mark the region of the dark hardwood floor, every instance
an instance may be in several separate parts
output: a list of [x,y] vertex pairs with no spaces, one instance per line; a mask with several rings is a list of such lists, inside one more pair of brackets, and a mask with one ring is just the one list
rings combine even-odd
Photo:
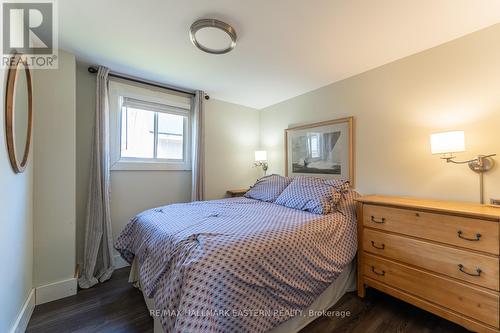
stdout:
[[[153,322],[144,303],[141,293],[127,282],[129,269],[123,268],[115,272],[111,280],[87,290],[80,290],[77,295],[41,305],[36,307],[26,332],[32,333],[103,332],[153,332]],[[368,333],[372,332],[423,333],[450,333],[467,332],[466,330],[452,323],[379,292],[369,289],[365,300],[359,299],[354,292],[347,294],[330,310],[349,311],[350,315],[343,318],[337,317],[321,317],[303,329],[300,333],[318,333],[328,332],[342,333],[353,332]]]
[[110,280],[87,290],[81,290],[74,296],[36,306],[26,332],[32,333],[100,332],[153,332],[153,321],[149,314],[141,293],[128,282],[129,268],[116,270]]

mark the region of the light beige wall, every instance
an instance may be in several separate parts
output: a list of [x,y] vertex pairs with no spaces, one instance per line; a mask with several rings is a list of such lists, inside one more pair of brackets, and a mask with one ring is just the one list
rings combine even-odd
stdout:
[[190,196],[191,172],[185,171],[111,171],[111,214],[113,235],[115,239],[128,221],[138,213],[144,210],[173,203],[184,202],[190,201]]
[[[447,164],[430,153],[429,134],[433,132],[454,129],[465,130],[467,152],[458,154],[459,159],[467,159],[481,153],[500,153],[500,24],[487,29],[339,82],[261,110],[261,143],[269,152],[270,171],[284,173],[283,129],[291,126],[350,116],[356,117],[356,188],[363,194],[376,193],[471,201],[478,201],[478,176],[469,170],[467,166]],[[498,167],[485,175],[486,197],[500,197],[500,171]]]
[[261,169],[253,168],[254,156],[254,151],[259,149],[259,112],[254,109],[212,99],[206,103],[206,111],[205,126],[206,130],[205,139],[206,165],[205,173],[206,179],[206,193],[207,199],[215,199],[224,197],[228,189],[243,188],[252,185],[261,174]]
[[87,66],[77,62],[76,71],[76,162],[76,245],[77,263],[83,263],[83,253],[85,233],[85,224],[88,194],[92,136],[93,126],[95,119],[95,100],[96,90],[95,75],[88,73]]
[[75,265],[75,205],[76,153],[75,96],[76,92],[75,83],[75,57],[67,52],[59,51],[59,70],[37,70],[34,76],[34,108],[35,112],[34,125],[34,187],[34,249],[35,253],[34,268],[35,286],[40,286],[60,281],[74,277]]
[[31,155],[28,167],[24,173],[16,175],[11,168],[7,152],[4,126],[5,104],[6,70],[0,70],[0,92],[1,96],[0,109],[0,122],[1,126],[0,143],[0,212],[0,262],[4,264],[0,276],[0,332],[9,332],[22,308],[33,286],[33,159]]
[[[205,122],[206,126],[205,140],[206,158],[206,191],[208,199],[223,198],[227,189],[248,186],[257,178],[259,172],[256,168],[252,168],[253,152],[258,146],[259,114],[257,110],[215,100],[209,100],[206,104]],[[111,171],[111,214],[114,239],[130,219],[143,210],[172,203],[191,201],[191,171]],[[90,160],[92,128],[94,119],[95,97],[95,75],[89,74],[87,70],[88,65],[77,63],[77,235],[77,247],[78,259],[80,263],[83,254],[86,206]]]

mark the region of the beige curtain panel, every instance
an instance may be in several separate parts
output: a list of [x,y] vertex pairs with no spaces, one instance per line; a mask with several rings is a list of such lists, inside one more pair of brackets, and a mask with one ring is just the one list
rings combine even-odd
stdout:
[[109,153],[109,118],[108,79],[109,69],[101,66],[98,70],[97,77],[95,126],[93,136],[92,155],[86,225],[82,274],[78,281],[80,288],[89,288],[100,282],[108,280],[114,271],[112,254],[113,248],[110,212],[110,176]]
[[193,124],[192,125],[192,180],[192,201],[200,201],[205,199],[204,176],[204,140],[204,109],[205,93],[202,91],[196,91],[193,100],[192,106],[193,110],[192,119]]

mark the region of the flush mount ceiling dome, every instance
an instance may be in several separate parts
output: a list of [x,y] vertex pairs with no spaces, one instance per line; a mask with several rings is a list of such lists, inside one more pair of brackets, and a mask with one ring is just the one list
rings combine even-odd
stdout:
[[233,49],[236,45],[237,35],[235,29],[230,25],[224,22],[214,19],[200,19],[193,23],[190,28],[190,38],[193,44],[202,51],[213,54],[222,54],[227,53]]

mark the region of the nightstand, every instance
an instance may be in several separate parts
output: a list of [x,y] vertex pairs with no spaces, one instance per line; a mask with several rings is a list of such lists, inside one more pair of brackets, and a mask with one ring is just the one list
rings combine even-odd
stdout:
[[244,195],[249,189],[248,188],[246,189],[237,189],[227,190],[227,194],[231,197],[240,197]]

